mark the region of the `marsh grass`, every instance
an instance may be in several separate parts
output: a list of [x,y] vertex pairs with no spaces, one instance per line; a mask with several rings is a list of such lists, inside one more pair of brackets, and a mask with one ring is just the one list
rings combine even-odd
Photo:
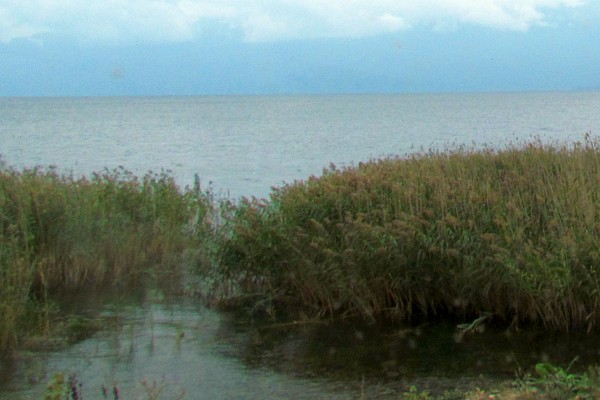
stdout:
[[330,167],[320,175],[273,190],[268,200],[246,198],[225,210],[219,240],[218,266],[208,273],[214,275],[223,304],[244,305],[270,313],[287,312],[368,319],[389,318],[396,320],[443,318],[471,319],[484,312],[493,314],[495,320],[508,324],[532,323],[559,330],[592,329],[600,323],[600,159],[599,142],[588,135],[582,144],[545,144],[538,140],[497,149],[476,149],[462,148],[425,152],[402,158],[377,159],[344,168]]
[[[152,280],[174,280],[181,275],[183,263],[198,263],[199,251],[187,251],[198,247],[208,229],[204,224],[213,205],[208,194],[201,191],[198,184],[181,192],[170,175],[150,173],[140,179],[123,169],[96,173],[89,179],[60,175],[53,169],[36,168],[18,171],[1,163],[0,168],[0,351],[14,346],[26,330],[48,331],[53,297],[72,291],[90,291],[109,286],[142,286]],[[195,257],[195,261],[186,260],[191,254]]]

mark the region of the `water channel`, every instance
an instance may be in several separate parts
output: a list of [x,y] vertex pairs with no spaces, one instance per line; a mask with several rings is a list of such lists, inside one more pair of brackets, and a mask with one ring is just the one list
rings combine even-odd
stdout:
[[41,399],[56,373],[76,378],[84,399],[114,399],[114,388],[119,390],[119,399],[216,399],[258,399],[275,398],[306,399],[397,398],[412,386],[437,394],[489,386],[514,378],[516,370],[530,370],[536,363],[546,361],[565,366],[576,357],[581,367],[600,360],[600,349],[596,336],[555,334],[537,330],[509,331],[493,327],[458,338],[454,324],[432,323],[415,326],[390,326],[310,321],[298,322],[252,321],[206,308],[197,299],[144,293],[137,296],[81,299],[72,302],[80,315],[93,316],[103,321],[103,328],[88,338],[53,349],[17,352],[14,356],[0,361],[0,399]]

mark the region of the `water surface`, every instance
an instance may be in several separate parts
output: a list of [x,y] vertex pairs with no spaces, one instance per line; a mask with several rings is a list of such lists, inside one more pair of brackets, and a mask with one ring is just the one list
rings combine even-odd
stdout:
[[[343,166],[386,155],[400,155],[431,148],[467,144],[496,146],[537,136],[543,141],[575,141],[600,132],[600,92],[409,95],[265,96],[96,98],[0,98],[0,154],[10,166],[56,165],[60,171],[82,175],[121,165],[137,174],[170,169],[181,186],[191,184],[196,173],[207,186],[211,181],[216,190],[236,198],[243,195],[268,196],[270,187],[317,174],[331,162]],[[0,398],[41,398],[47,381],[57,372],[74,373],[82,384],[86,398],[101,398],[101,388],[118,386],[124,399],[138,398],[148,390],[163,388],[171,399],[184,392],[190,399],[357,398],[364,392],[371,398],[395,398],[412,384],[437,393],[453,388],[483,386],[499,379],[511,379],[518,368],[527,369],[537,362],[548,361],[565,366],[577,356],[579,365],[599,361],[599,338],[585,335],[556,335],[541,331],[511,332],[489,328],[485,332],[456,341],[454,325],[395,327],[324,324],[277,325],[270,321],[252,325],[207,309],[187,298],[174,301],[143,297],[126,303],[101,300],[74,311],[118,321],[90,338],[58,350],[38,353],[20,352],[14,360],[0,360]]]
[[293,399],[341,399],[358,398],[363,394],[370,398],[394,399],[414,385],[435,394],[492,386],[514,378],[517,370],[531,370],[537,362],[549,362],[565,366],[576,358],[575,371],[600,360],[599,337],[581,334],[553,334],[540,330],[512,331],[491,327],[459,339],[454,324],[432,323],[415,326],[393,326],[305,321],[296,323],[269,321],[249,321],[230,314],[219,314],[200,305],[193,299],[172,298],[167,300],[157,297],[92,305],[93,310],[77,307],[80,313],[93,313],[111,322],[105,329],[82,341],[53,351],[19,352],[14,360],[0,362],[0,398],[23,399],[40,399],[55,373],[75,374],[82,387],[84,398],[102,398],[102,389],[118,387],[122,399],[150,398],[151,390],[162,390],[164,398],[211,399],[217,398],[238,399],[288,398]]
[[600,92],[540,92],[531,93],[428,94],[414,95],[229,96],[65,98],[0,98],[0,153],[9,164],[21,167],[54,164],[64,171],[85,174],[121,165],[137,174],[164,169],[172,171],[182,185],[191,184],[196,173],[206,185],[211,181],[216,189],[237,198],[242,195],[265,197],[272,186],[318,174],[332,162],[340,166],[387,155],[399,155],[445,145],[495,144],[538,136],[544,140],[582,140],[585,132],[600,133]]

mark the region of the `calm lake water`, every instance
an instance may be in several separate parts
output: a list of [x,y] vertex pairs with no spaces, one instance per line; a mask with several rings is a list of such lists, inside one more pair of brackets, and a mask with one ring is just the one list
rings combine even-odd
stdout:
[[494,145],[538,136],[544,140],[581,141],[586,132],[600,134],[600,92],[562,92],[556,93],[425,94],[417,95],[266,96],[93,98],[0,98],[0,153],[8,164],[19,167],[54,164],[62,171],[84,174],[121,165],[137,174],[171,169],[181,185],[191,184],[196,173],[206,185],[211,181],[216,190],[236,198],[243,195],[267,196],[272,186],[318,174],[331,162],[342,166],[386,155],[401,155],[423,149],[465,144]]
[[[543,141],[582,141],[586,132],[600,134],[600,92],[569,92],[561,93],[522,93],[391,95],[89,98],[0,98],[0,153],[7,164],[20,168],[55,164],[60,171],[80,175],[121,166],[137,174],[170,169],[181,186],[192,183],[195,174],[222,194],[237,198],[241,196],[267,196],[271,187],[319,173],[332,162],[341,167],[373,158],[448,146],[499,146],[537,136]],[[102,387],[119,386],[123,399],[144,398],[146,392],[164,388],[168,400],[186,392],[185,399],[358,398],[363,391],[370,398],[398,398],[398,392],[414,384],[421,388],[436,391],[512,378],[517,367],[526,368],[542,360],[566,365],[577,356],[582,364],[600,360],[600,345],[597,337],[556,335],[531,331],[514,336],[492,329],[457,342],[453,326],[426,325],[417,328],[318,324],[282,326],[271,323],[245,324],[228,315],[217,314],[188,299],[169,300],[148,296],[126,301],[98,301],[80,305],[78,312],[117,321],[91,338],[59,350],[19,354],[13,361],[0,360],[0,398],[41,399],[46,384],[55,372],[75,373],[83,386],[86,399],[102,398]]]

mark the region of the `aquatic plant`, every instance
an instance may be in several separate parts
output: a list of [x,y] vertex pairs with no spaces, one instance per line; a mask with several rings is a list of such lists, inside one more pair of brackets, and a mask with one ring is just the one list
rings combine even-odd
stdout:
[[428,400],[433,399],[427,391],[419,391],[416,386],[411,386],[408,392],[403,393],[402,399],[407,400]]
[[[67,379],[63,372],[57,372],[48,384],[43,399],[46,400],[80,400],[84,399],[84,392],[82,383],[78,379],[77,374],[70,374]],[[163,377],[160,381],[152,380],[151,382],[146,379],[142,379],[140,383],[143,390],[136,390],[141,393],[138,398],[143,398],[149,400],[158,400],[162,398],[163,393],[169,384],[172,386],[176,386],[169,382]],[[114,385],[101,385],[102,399],[109,400],[121,400],[121,391],[118,386]],[[180,400],[185,397],[185,391],[177,387],[177,393],[170,398]],[[141,392],[144,392],[144,396],[142,397]]]
[[49,382],[44,396],[44,400],[82,400],[82,386],[75,374],[71,374],[66,380],[64,373],[59,372],[54,375],[53,379]]
[[208,193],[201,191],[199,184],[182,191],[167,173],[150,173],[140,179],[121,168],[94,174],[90,179],[59,175],[54,168],[36,168],[19,171],[0,163],[0,351],[16,345],[18,336],[24,336],[25,331],[47,332],[52,301],[70,291],[92,290],[110,286],[141,286],[150,281],[168,282],[177,281],[184,271],[183,264],[196,264],[202,256],[200,243],[211,229],[207,224],[212,208],[212,201]]
[[465,398],[470,400],[499,399],[529,400],[542,399],[559,400],[568,399],[579,400],[600,398],[600,366],[596,365],[589,366],[586,371],[578,372],[571,371],[576,358],[565,368],[549,363],[540,363],[536,365],[533,373],[519,374],[515,381],[490,391],[479,389],[470,393],[466,394]]
[[383,318],[402,320],[437,318],[471,319],[483,313],[492,313],[493,319],[516,327],[526,322],[560,330],[593,329],[600,321],[600,251],[597,244],[600,231],[600,142],[588,136],[583,143],[565,144],[536,141],[508,145],[503,148],[459,148],[372,160],[342,169],[332,165],[320,176],[294,182],[273,190],[268,200],[245,198],[225,210],[218,240],[217,266],[203,272],[217,283],[214,289],[222,305],[244,306],[272,314],[289,312],[332,317]]

